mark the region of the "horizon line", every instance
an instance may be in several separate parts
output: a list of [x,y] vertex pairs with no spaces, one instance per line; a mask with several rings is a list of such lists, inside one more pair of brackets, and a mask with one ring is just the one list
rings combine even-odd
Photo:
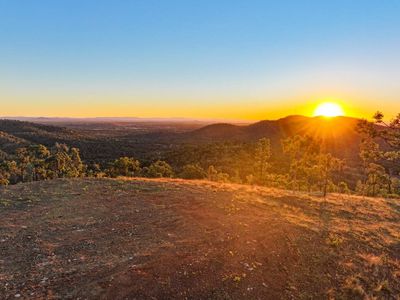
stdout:
[[[66,120],[77,121],[81,120],[96,121],[110,121],[115,120],[138,121],[160,121],[158,122],[167,121],[190,122],[223,122],[250,123],[260,121],[275,121],[291,117],[318,118],[324,118],[324,116],[310,116],[299,114],[293,114],[277,118],[269,119],[267,118],[254,120],[244,119],[217,118],[202,118],[180,117],[138,117],[134,116],[130,117],[107,117],[103,116],[89,117],[58,116],[0,116],[0,119],[19,120],[39,120],[41,119],[46,120],[61,121]],[[355,119],[367,119],[365,118],[342,115],[342,116],[329,117],[332,118],[337,118],[341,117]]]

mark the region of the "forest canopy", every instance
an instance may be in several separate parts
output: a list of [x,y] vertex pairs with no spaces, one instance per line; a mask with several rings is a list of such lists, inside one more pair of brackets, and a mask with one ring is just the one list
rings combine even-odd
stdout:
[[[335,156],[326,143],[319,139],[306,134],[298,134],[281,139],[279,149],[271,143],[269,138],[264,137],[252,142],[237,141],[204,143],[183,143],[149,156],[144,160],[130,156],[122,156],[108,162],[92,160],[83,157],[79,148],[56,142],[51,148],[41,144],[26,144],[25,140],[3,133],[1,138],[18,145],[12,153],[0,150],[0,184],[4,185],[25,182],[58,178],[89,177],[173,177],[188,179],[205,179],[214,181],[261,185],[310,192],[319,192],[325,195],[329,192],[354,193],[371,196],[394,196],[400,194],[399,166],[400,150],[400,116],[386,124],[382,113],[378,112],[374,116],[375,122],[359,121],[357,129],[360,136],[359,153],[360,168],[356,168],[344,159]],[[52,134],[58,134],[65,131],[52,128]]]

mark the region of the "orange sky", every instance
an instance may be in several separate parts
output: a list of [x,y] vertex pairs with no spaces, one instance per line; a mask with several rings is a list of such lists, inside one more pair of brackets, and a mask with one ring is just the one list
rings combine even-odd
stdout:
[[76,100],[70,100],[68,96],[62,97],[52,96],[48,98],[43,97],[39,100],[23,101],[11,96],[15,100],[3,102],[0,114],[4,116],[28,116],[71,117],[182,117],[198,119],[205,118],[247,120],[275,119],[290,115],[298,114],[308,116],[312,116],[318,104],[325,102],[334,102],[341,106],[347,116],[370,118],[376,110],[384,111],[389,118],[400,112],[400,105],[394,105],[390,102],[359,99],[355,97],[345,99],[328,96],[306,96],[295,99],[282,99],[272,100],[257,98],[252,100],[242,99],[220,99],[214,102],[210,101],[175,99],[175,101],[148,99],[139,101],[134,99],[120,97],[114,100],[108,95],[101,97],[94,96]]
[[346,0],[324,1],[230,1],[226,0],[180,1],[58,1],[42,0],[40,5],[33,1],[0,1],[0,116],[139,117],[171,117],[237,119],[249,120],[274,119],[295,114],[311,116],[317,104],[326,101],[339,102],[348,116],[369,117],[378,109],[390,117],[400,112],[400,17],[400,1],[352,1]]

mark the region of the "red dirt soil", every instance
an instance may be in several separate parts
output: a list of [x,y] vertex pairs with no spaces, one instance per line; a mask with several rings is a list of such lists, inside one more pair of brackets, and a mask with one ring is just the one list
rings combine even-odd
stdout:
[[0,189],[0,291],[1,299],[195,299],[373,299],[400,299],[400,200],[365,198],[330,194],[327,199],[273,189],[202,181],[126,179],[78,179],[74,180],[58,180],[18,185]]

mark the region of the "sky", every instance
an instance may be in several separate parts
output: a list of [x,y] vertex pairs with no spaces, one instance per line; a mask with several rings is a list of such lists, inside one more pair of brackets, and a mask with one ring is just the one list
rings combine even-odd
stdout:
[[171,117],[237,119],[249,120],[274,119],[293,114],[311,115],[317,103],[327,101],[336,102],[342,105],[347,115],[358,117],[370,117],[377,109],[393,115],[400,112],[400,0],[339,0],[331,1],[309,0],[256,1],[248,0],[181,0],[115,0],[111,1],[93,0],[0,0],[0,116],[141,117]]

